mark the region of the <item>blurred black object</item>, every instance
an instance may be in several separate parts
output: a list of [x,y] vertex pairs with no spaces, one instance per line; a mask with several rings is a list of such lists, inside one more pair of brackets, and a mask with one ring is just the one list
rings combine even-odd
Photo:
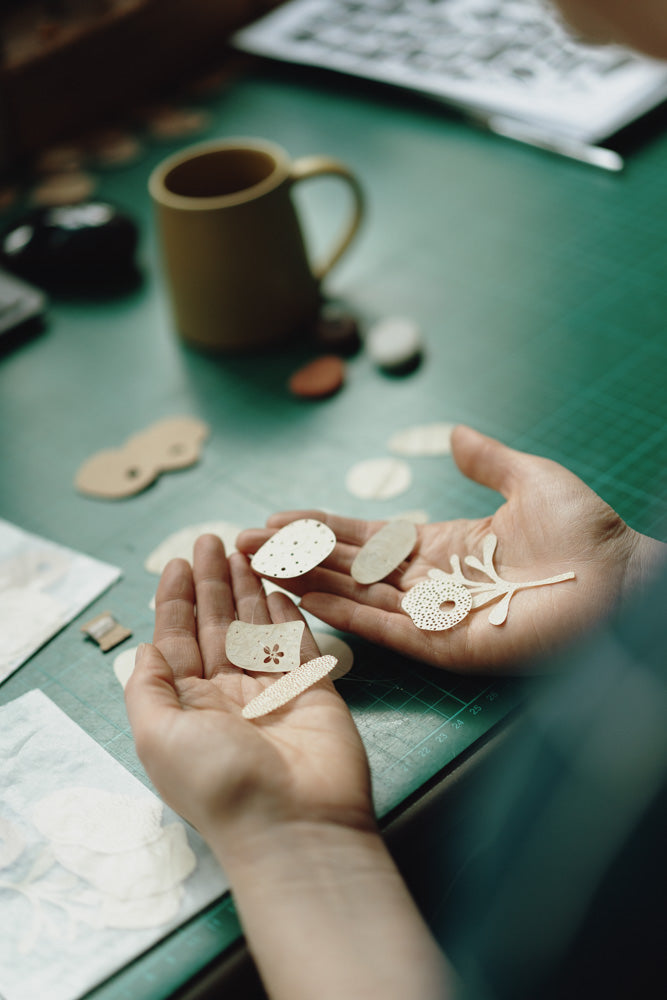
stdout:
[[123,291],[136,285],[139,278],[134,259],[138,240],[138,229],[132,219],[107,202],[91,201],[72,205],[34,209],[14,219],[0,239],[0,259],[6,268],[46,289],[93,294],[98,291]]
[[42,327],[43,318],[47,305],[47,298],[43,292],[10,274],[0,270],[0,353],[3,353],[21,340],[39,331]]

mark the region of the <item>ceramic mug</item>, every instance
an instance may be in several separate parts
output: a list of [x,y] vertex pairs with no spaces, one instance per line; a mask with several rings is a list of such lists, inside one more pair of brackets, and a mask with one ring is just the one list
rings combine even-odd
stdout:
[[[198,144],[171,156],[156,167],[149,178],[149,190],[155,205],[168,286],[177,328],[184,341],[209,350],[228,352],[275,346],[285,342],[316,317],[321,300],[320,283],[348,247],[358,229],[363,213],[363,195],[358,181],[343,163],[323,155],[307,156],[291,161],[287,153],[273,142],[252,138],[236,138]],[[314,267],[309,263],[300,224],[290,193],[298,182],[321,175],[332,175],[343,180],[352,191],[352,209],[344,231],[325,261]]]

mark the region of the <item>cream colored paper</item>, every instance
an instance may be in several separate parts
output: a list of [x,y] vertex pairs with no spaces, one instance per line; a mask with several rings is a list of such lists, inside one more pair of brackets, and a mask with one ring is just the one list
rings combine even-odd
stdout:
[[345,483],[348,492],[361,499],[378,500],[390,499],[403,493],[410,487],[412,480],[412,474],[408,465],[400,459],[387,457],[364,460],[353,465],[346,474]]
[[[431,631],[442,631],[450,629],[461,622],[468,614],[472,605],[471,595],[464,586],[447,580],[423,580],[412,587],[402,599],[401,606],[409,615],[419,629]],[[450,610],[443,610],[442,605],[451,603],[455,606]]]
[[335,668],[337,661],[334,656],[327,655],[319,657],[302,664],[294,670],[284,675],[274,683],[265,689],[245,706],[242,712],[244,718],[252,720],[273,712],[287,704],[296,697],[322,679]]
[[369,585],[383,579],[399,566],[410,555],[417,541],[417,529],[413,522],[403,520],[397,520],[386,523],[364,544],[355,557],[350,570],[351,576],[361,585]]
[[305,625],[303,621],[296,621],[267,625],[254,624],[241,621],[233,621],[227,629],[225,647],[227,658],[235,665],[250,671],[275,672],[288,672],[299,666],[301,641]]
[[295,578],[308,572],[324,560],[332,551],[336,543],[335,535],[327,525],[313,519],[307,518],[297,520],[283,527],[267,540],[253,556],[251,560],[251,567],[258,574],[280,579]]

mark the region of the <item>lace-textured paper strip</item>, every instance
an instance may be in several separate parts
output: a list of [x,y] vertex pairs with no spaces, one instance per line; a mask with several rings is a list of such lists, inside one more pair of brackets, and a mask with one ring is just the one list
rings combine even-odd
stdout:
[[406,520],[397,520],[386,523],[361,547],[352,564],[350,571],[352,577],[361,585],[369,585],[383,579],[396,569],[411,553],[417,541],[417,530],[415,524]]
[[294,621],[269,625],[261,625],[234,620],[229,626],[226,636],[226,654],[231,663],[246,670],[272,672],[288,672],[299,666],[301,641],[305,625],[303,621]]
[[466,565],[482,573],[487,577],[487,581],[469,579],[463,574],[459,557],[455,555],[449,557],[453,572],[449,573],[439,569],[430,570],[427,576],[436,581],[448,581],[466,587],[472,596],[472,608],[476,609],[501,598],[500,603],[490,611],[488,618],[489,623],[500,626],[506,621],[511,600],[515,593],[519,591],[563,582],[576,578],[573,571],[543,579],[512,583],[501,578],[494,567],[494,556],[497,545],[497,536],[491,532],[482,541],[483,563],[475,556],[467,555],[464,560]]
[[296,520],[285,526],[278,531],[261,546],[251,559],[251,567],[256,573],[278,579],[289,579],[303,575],[319,564],[331,553],[336,543],[336,538],[332,530],[326,525],[314,519],[305,518]]
[[325,677],[334,669],[337,663],[336,657],[331,655],[325,655],[306,662],[289,673],[285,674],[277,681],[265,689],[245,706],[242,712],[243,717],[247,719],[255,719],[270,713],[284,706],[297,696]]
[[[423,580],[411,588],[402,599],[401,606],[408,614],[419,629],[431,631],[442,631],[452,628],[466,617],[472,607],[472,597],[465,587],[447,580]],[[454,603],[453,609],[448,611],[442,610],[442,604]]]

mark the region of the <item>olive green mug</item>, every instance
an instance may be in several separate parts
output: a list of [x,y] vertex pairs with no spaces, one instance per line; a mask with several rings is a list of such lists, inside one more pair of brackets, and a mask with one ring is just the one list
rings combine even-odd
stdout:
[[[343,163],[323,155],[306,156],[292,161],[279,145],[257,138],[234,138],[198,144],[170,156],[152,171],[148,189],[155,205],[167,281],[176,326],[184,341],[217,352],[236,352],[281,345],[316,318],[321,298],[320,283],[349,246],[359,227],[363,213],[363,194],[357,179]],[[353,196],[350,217],[336,245],[324,262],[312,267],[308,259],[301,227],[291,194],[296,183],[320,175],[334,175],[347,183]]]

